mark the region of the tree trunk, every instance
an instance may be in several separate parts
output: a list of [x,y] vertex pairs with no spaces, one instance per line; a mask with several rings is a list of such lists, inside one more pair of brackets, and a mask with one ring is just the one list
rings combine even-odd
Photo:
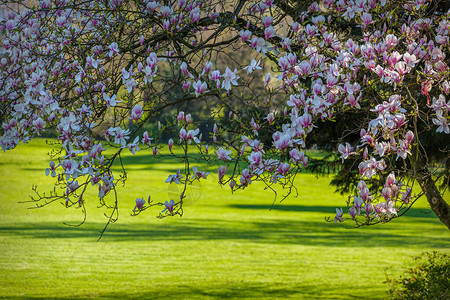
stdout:
[[438,217],[443,224],[445,224],[450,230],[450,207],[448,203],[443,199],[443,195],[440,193],[432,176],[428,169],[424,158],[418,147],[412,147],[412,153],[409,157],[413,167],[416,171],[417,176],[416,179],[425,195],[430,206],[433,211]]
[[422,189],[433,211],[438,217],[443,224],[445,224],[450,230],[450,207],[448,203],[443,199],[442,195],[437,188],[435,182],[430,174],[426,168],[422,168],[419,172],[418,178],[416,178]]

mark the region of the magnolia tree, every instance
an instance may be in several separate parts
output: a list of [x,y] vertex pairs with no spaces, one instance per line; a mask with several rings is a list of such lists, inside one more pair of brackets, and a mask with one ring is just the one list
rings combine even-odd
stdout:
[[[0,68],[0,113],[2,126],[0,143],[4,152],[39,135],[54,133],[57,137],[51,163],[44,173],[54,178],[56,188],[50,193],[42,193],[36,189],[32,200],[40,207],[56,201],[71,207],[85,207],[87,189],[96,189],[100,204],[109,208],[108,224],[117,219],[119,197],[117,188],[126,180],[127,168],[121,157],[127,152],[149,151],[156,159],[168,154],[175,157],[185,166],[167,178],[161,178],[161,184],[178,185],[180,193],[171,199],[137,198],[132,214],[136,215],[152,207],[159,206],[154,212],[159,217],[182,215],[187,189],[195,182],[209,179],[206,171],[212,169],[218,174],[218,184],[228,186],[233,191],[251,187],[252,183],[259,181],[276,193],[276,185],[285,189],[280,200],[295,189],[294,177],[308,167],[308,159],[303,150],[315,146],[315,136],[335,128],[329,121],[345,122],[345,130],[336,131],[330,140],[339,143],[336,147],[347,172],[357,171],[345,209],[337,208],[334,222],[350,222],[357,226],[386,222],[403,214],[423,194],[440,220],[450,229],[450,211],[443,195],[448,184],[450,85],[449,56],[450,12],[445,1],[409,0],[237,1],[195,1],[105,0],[99,1],[45,0],[34,3],[3,1],[5,16],[0,22],[2,42]],[[194,118],[201,107],[209,109],[199,117]],[[121,171],[113,170],[112,165],[120,165]],[[206,120],[210,126],[199,126]]]

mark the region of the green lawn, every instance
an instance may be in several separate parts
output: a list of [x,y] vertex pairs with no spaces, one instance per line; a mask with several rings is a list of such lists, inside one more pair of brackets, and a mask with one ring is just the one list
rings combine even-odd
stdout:
[[211,183],[203,183],[201,199],[194,205],[186,207],[184,217],[156,219],[159,208],[146,211],[138,217],[130,217],[135,198],[151,194],[153,198],[166,200],[171,191],[163,181],[171,171],[177,168],[165,161],[156,161],[146,154],[135,159],[137,163],[131,166],[126,186],[120,190],[120,216],[118,222],[111,225],[100,242],[95,242],[106,221],[93,191],[87,205],[88,212],[86,224],[78,228],[68,227],[64,223],[74,224],[84,219],[81,210],[69,209],[58,203],[39,209],[26,209],[33,204],[20,204],[31,192],[31,186],[35,182],[43,192],[51,187],[51,180],[42,176],[49,160],[45,155],[50,149],[41,139],[0,155],[0,298],[90,298],[94,297],[117,298],[182,298],[186,299],[209,298],[306,298],[356,298],[367,299],[386,298],[385,271],[399,275],[411,262],[411,256],[429,250],[450,251],[450,233],[429,210],[424,199],[404,217],[387,224],[356,230],[325,222],[324,217],[333,215],[336,207],[343,207],[345,197],[334,193],[332,188],[328,187],[329,178],[317,178],[309,173],[298,176],[299,197],[287,199],[269,212],[274,195],[256,185],[232,195],[228,189]]

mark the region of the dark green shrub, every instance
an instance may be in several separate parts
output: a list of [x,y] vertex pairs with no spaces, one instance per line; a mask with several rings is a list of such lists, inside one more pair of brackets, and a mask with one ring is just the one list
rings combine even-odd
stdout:
[[415,266],[405,271],[405,273],[398,279],[393,278],[386,274],[386,283],[388,283],[390,287],[389,292],[393,298],[398,299],[450,299],[450,255],[434,251],[424,253],[417,257],[412,258],[416,261]]

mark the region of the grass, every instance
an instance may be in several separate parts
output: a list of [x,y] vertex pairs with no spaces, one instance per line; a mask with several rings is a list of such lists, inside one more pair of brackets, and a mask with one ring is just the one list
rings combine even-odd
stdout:
[[335,193],[328,185],[330,178],[304,174],[298,177],[299,198],[290,197],[270,210],[273,197],[271,193],[255,186],[232,195],[226,187],[222,189],[215,184],[204,182],[201,187],[202,195],[196,205],[186,207],[184,217],[155,219],[159,208],[146,211],[138,217],[130,217],[135,198],[151,194],[154,199],[167,199],[170,190],[163,180],[177,167],[164,160],[155,161],[151,156],[126,157],[127,163],[131,163],[126,186],[120,190],[120,216],[118,222],[111,225],[100,242],[95,242],[106,221],[95,197],[95,191],[91,192],[87,205],[88,213],[86,223],[77,229],[63,224],[80,222],[84,216],[79,209],[67,209],[58,202],[40,209],[26,209],[32,205],[17,203],[28,198],[34,182],[44,191],[51,187],[51,180],[43,176],[49,160],[45,155],[50,149],[43,140],[36,140],[13,151],[0,154],[0,298],[31,298],[54,299],[77,298],[177,298],[188,299],[255,298],[259,299],[312,298],[344,299],[355,298],[383,299],[388,297],[384,282],[386,269],[393,274],[400,274],[412,261],[410,257],[429,250],[450,251],[450,233],[429,210],[425,200],[421,200],[406,216],[390,223],[356,230],[325,222],[324,217],[334,215],[334,208],[344,206],[344,196]]

